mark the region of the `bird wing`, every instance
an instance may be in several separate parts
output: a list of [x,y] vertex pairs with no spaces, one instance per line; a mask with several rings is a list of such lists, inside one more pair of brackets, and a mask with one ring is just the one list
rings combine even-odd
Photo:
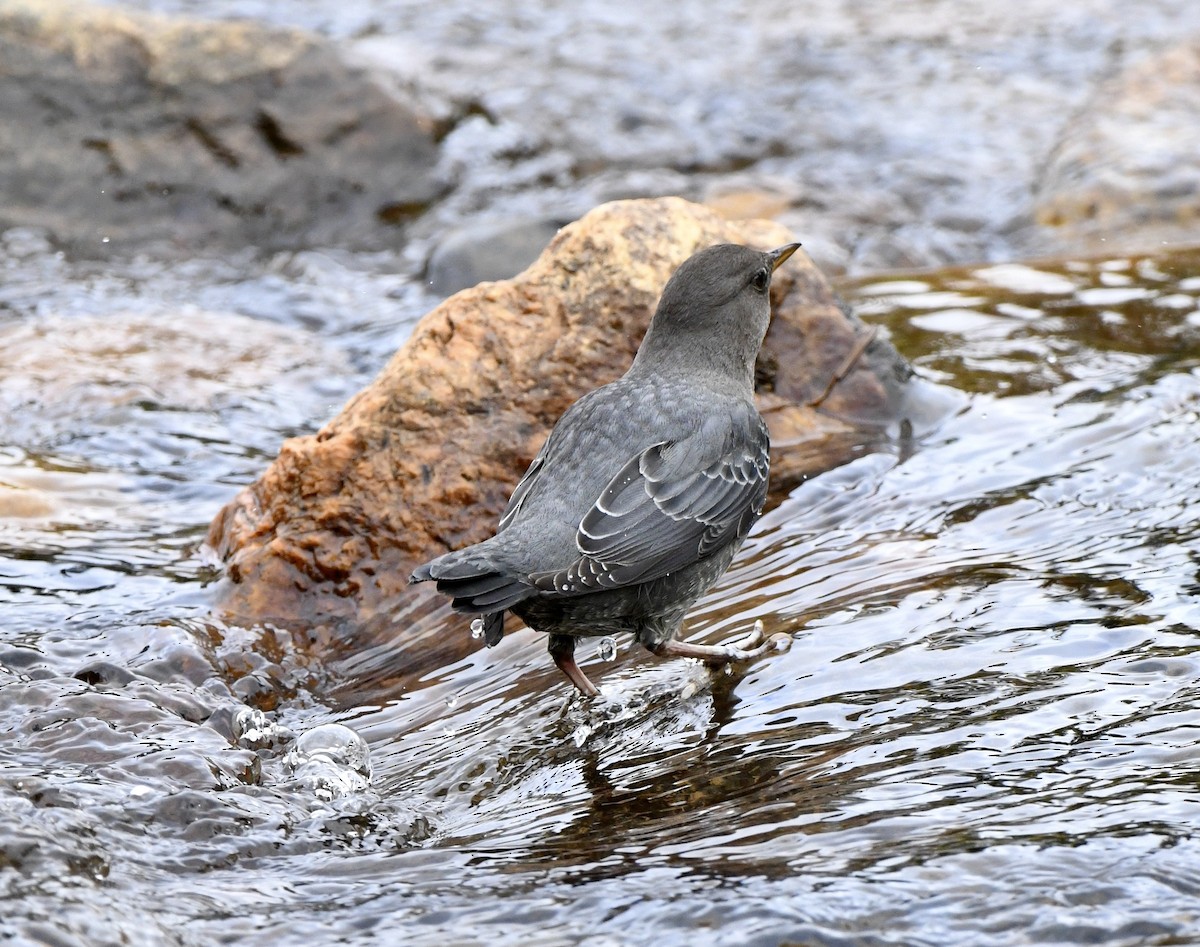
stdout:
[[685,567],[744,537],[765,502],[769,469],[769,440],[765,424],[749,404],[743,413],[707,418],[695,432],[679,440],[656,443],[632,457],[611,480],[581,520],[575,537],[580,557],[562,569],[536,573],[529,578],[541,591],[575,595],[647,582]]
[[544,459],[546,452],[546,445],[541,450],[515,488],[502,515],[497,527],[497,534],[509,526],[520,512],[526,497],[537,480],[544,463]]

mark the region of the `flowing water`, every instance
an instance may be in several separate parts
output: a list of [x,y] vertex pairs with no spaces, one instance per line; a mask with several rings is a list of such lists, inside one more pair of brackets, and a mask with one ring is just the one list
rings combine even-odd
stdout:
[[[762,520],[728,577],[693,613],[693,639],[725,642],[754,624],[793,635],[792,649],[730,676],[637,653],[622,639],[581,655],[606,697],[591,703],[574,696],[530,631],[388,690],[388,646],[298,640],[273,629],[227,629],[208,615],[214,571],[198,549],[209,520],[235,490],[262,470],[283,437],[315,427],[378,368],[430,301],[379,261],[314,253],[180,267],[135,260],[124,268],[66,261],[29,233],[9,232],[0,295],[0,741],[0,939],[60,944],[363,943],[450,944],[1173,944],[1200,941],[1200,709],[1200,252],[1048,265],[1002,265],[879,278],[843,287],[849,299],[932,380],[967,393],[961,411],[915,443],[872,454],[806,482]],[[447,615],[445,634],[469,636],[467,622]]]

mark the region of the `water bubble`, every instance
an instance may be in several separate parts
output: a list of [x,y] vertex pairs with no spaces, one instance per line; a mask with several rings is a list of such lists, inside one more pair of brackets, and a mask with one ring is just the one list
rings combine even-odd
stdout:
[[484,622],[482,618],[475,618],[471,623],[470,627],[471,631],[471,637],[474,639],[482,638],[484,634]]
[[262,749],[279,746],[289,742],[294,738],[294,734],[289,728],[272,721],[260,710],[244,706],[234,715],[233,728],[234,737],[238,745],[246,749]]
[[287,758],[292,767],[319,760],[346,767],[364,776],[369,776],[371,770],[368,745],[362,737],[350,728],[340,724],[324,724],[315,727],[299,736]]
[[361,792],[369,787],[371,776],[370,753],[365,740],[353,730],[340,724],[322,724],[300,735],[284,760],[285,765],[297,781],[311,791],[316,798],[326,801],[355,792]]
[[456,695],[451,695],[445,698],[445,702],[447,707],[452,710],[458,706],[458,699]]
[[597,649],[598,655],[602,661],[614,661],[617,651],[616,641],[611,637],[604,637],[598,642]]

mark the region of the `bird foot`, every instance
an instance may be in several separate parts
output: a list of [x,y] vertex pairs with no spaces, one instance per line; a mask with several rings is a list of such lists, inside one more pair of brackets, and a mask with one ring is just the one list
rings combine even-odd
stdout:
[[760,619],[755,622],[751,632],[743,639],[734,646],[725,646],[730,655],[730,661],[744,661],[751,660],[776,651],[781,652],[789,650],[792,642],[791,636],[783,633],[774,634],[768,638],[765,634],[764,622]]
[[731,647],[739,651],[748,652],[761,646],[765,640],[765,627],[761,619],[755,621],[755,623],[750,633],[743,639],[735,645]]
[[713,646],[691,644],[670,639],[650,650],[661,656],[680,656],[696,658],[711,666],[718,666],[749,661],[773,652],[789,650],[791,643],[791,636],[782,633],[766,637],[763,622],[759,619],[748,636],[735,645]]

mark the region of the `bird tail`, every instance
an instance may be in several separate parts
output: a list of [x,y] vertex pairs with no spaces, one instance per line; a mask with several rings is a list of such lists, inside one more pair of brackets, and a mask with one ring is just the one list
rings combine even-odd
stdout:
[[536,594],[536,589],[526,581],[495,562],[478,546],[472,546],[437,558],[415,569],[410,578],[410,582],[436,580],[438,592],[451,596],[454,611],[482,615],[485,640],[489,647],[495,646],[503,637],[504,610]]

